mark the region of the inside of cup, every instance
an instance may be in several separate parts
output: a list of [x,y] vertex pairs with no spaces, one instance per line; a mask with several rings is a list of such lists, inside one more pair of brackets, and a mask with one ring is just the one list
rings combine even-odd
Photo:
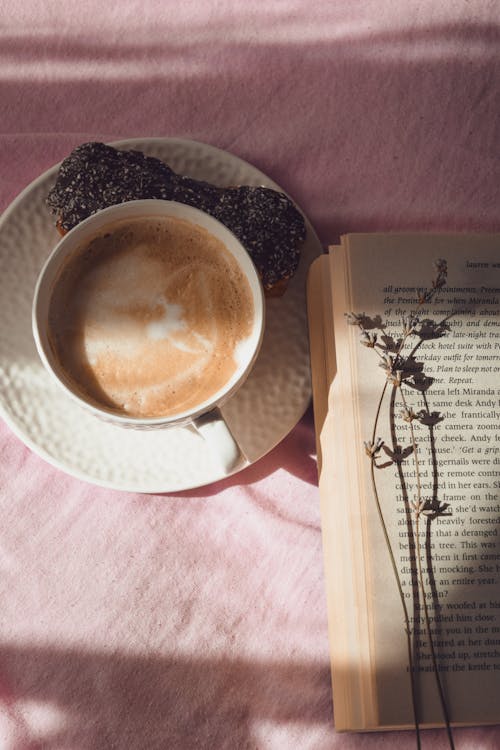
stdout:
[[[184,420],[202,413],[224,402],[242,383],[248,374],[259,350],[262,338],[264,317],[264,303],[262,289],[251,259],[236,238],[224,226],[203,212],[185,205],[162,201],[137,201],[130,204],[123,204],[106,209],[83,222],[62,239],[50,257],[41,273],[35,296],[34,311],[34,330],[38,348],[45,365],[67,393],[98,413],[112,414],[115,421],[136,421],[140,423],[160,423]],[[120,403],[116,407],[100,397],[94,398],[68,375],[57,356],[49,322],[54,292],[60,282],[61,275],[73,263],[83,247],[87,248],[89,238],[102,236],[121,223],[133,222],[138,219],[149,222],[162,221],[166,217],[178,219],[207,232],[221,242],[235,260],[242,271],[250,289],[254,308],[254,321],[249,335],[242,339],[233,350],[237,365],[232,375],[208,397],[200,400],[186,408],[180,408],[171,414],[151,415],[135,417]],[[149,329],[153,338],[160,338],[173,323],[166,313],[162,319],[161,315],[151,322]],[[156,315],[161,304],[156,300],[154,305]]]

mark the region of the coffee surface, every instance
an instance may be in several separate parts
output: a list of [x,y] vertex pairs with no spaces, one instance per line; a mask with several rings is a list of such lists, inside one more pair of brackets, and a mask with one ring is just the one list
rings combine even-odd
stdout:
[[221,241],[202,228],[180,219],[151,217],[118,222],[108,227],[78,251],[64,267],[55,284],[49,312],[49,332],[52,348],[70,385],[86,398],[97,405],[122,414],[140,418],[170,416],[189,410],[209,399],[226,384],[236,370],[253,327],[254,307],[249,282],[236,261]]

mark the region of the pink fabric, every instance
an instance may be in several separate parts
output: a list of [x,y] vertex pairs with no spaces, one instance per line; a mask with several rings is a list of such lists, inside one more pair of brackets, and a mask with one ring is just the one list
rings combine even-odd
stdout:
[[[345,231],[408,228],[500,230],[499,73],[500,10],[495,3],[373,0],[364,3],[285,0],[222,0],[216,3],[124,0],[116,5],[91,0],[81,3],[25,2],[4,5],[0,36],[0,210],[29,182],[84,140],[143,136],[179,136],[201,140],[229,150],[261,168],[297,199],[326,243]],[[136,495],[102,490],[69,477],[42,462],[0,422],[0,747],[4,750],[80,750],[180,748],[302,750],[415,747],[411,733],[339,736],[333,724],[313,425],[310,411],[280,446],[240,476],[202,489],[173,496]],[[457,748],[500,748],[500,727],[457,730]],[[425,747],[446,748],[442,731],[425,733]]]

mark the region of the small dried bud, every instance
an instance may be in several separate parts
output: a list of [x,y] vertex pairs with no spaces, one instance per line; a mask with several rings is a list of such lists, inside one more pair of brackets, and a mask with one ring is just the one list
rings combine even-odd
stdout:
[[403,377],[403,370],[395,368],[400,362],[399,358],[386,353],[382,357],[379,366],[383,368],[387,378],[393,385],[398,386],[401,384]]
[[393,385],[398,387],[401,385],[403,378],[403,371],[401,370],[397,370],[394,372],[390,374],[392,375],[388,375],[388,379]]
[[434,266],[437,272],[447,274],[447,260],[445,259],[439,258],[434,261]]
[[418,317],[413,315],[407,315],[403,320],[403,329],[404,335],[409,335],[415,333],[417,327],[420,321]]
[[433,282],[433,288],[437,289],[441,288],[446,285],[447,279],[447,261],[444,259],[437,259],[434,264],[437,274]]
[[374,444],[372,440],[364,442],[364,446],[366,454],[371,458],[374,459],[381,449],[384,443],[381,438],[377,438]]
[[395,358],[389,354],[387,353],[382,355],[379,365],[385,372],[388,376],[392,375],[395,361]]
[[369,332],[365,330],[363,330],[360,336],[360,340],[361,344],[369,348],[374,348],[377,340],[377,334],[373,332]]
[[403,420],[407,422],[411,422],[415,419],[417,419],[420,417],[414,411],[411,407],[407,408],[405,407],[402,411],[401,409],[400,415],[403,419]]

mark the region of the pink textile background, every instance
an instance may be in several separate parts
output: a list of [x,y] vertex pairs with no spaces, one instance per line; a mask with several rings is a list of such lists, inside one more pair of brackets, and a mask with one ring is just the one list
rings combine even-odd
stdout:
[[[500,230],[500,8],[495,2],[436,2],[287,0],[149,1],[123,0],[118,4],[22,0],[16,5],[3,1],[0,8],[0,211],[39,174],[86,140],[150,136],[190,137],[226,149],[256,165],[283,186],[305,210],[324,243],[336,240],[342,231],[408,229]],[[59,472],[31,453],[0,421],[0,747],[4,750],[139,750],[207,748],[217,750],[302,750],[403,749],[415,747],[411,733],[342,736],[335,731],[332,713],[313,424],[310,410],[287,438],[266,457],[237,477],[196,491],[169,496],[120,493],[94,487]],[[500,747],[500,727],[457,730],[457,748],[487,750]],[[446,748],[444,733],[431,730],[424,735],[425,748]]]

